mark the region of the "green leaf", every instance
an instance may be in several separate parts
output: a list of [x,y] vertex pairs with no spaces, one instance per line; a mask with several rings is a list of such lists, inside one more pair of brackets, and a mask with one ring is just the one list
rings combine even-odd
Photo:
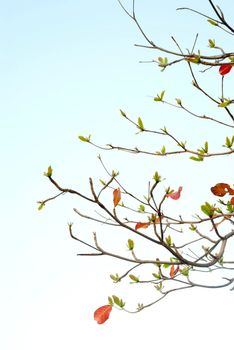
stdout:
[[117,273],[115,275],[111,274],[110,277],[115,283],[120,282],[121,279]]
[[140,311],[144,309],[144,305],[142,303],[138,303],[137,307],[137,311]]
[[44,172],[44,176],[49,177],[53,176],[52,175],[53,170],[51,166],[49,166],[47,170],[47,172]]
[[104,186],[106,185],[106,182],[101,179],[99,179],[100,183]]
[[161,274],[160,273],[156,274],[157,273],[152,273],[153,277],[156,279],[161,279]]
[[163,146],[160,152],[162,153],[160,154],[165,154],[166,152],[166,148],[167,147]]
[[78,138],[83,142],[90,142],[91,135],[88,136],[90,137],[78,136]]
[[139,278],[132,274],[131,275],[130,273],[129,278],[136,283],[140,282],[139,281]]
[[129,251],[130,249],[130,251],[134,249],[134,241],[130,239],[128,239],[128,246],[127,244]]
[[195,161],[199,161],[199,162],[204,160],[204,157],[203,157],[199,155],[198,157],[191,156],[190,159]]
[[38,202],[39,205],[38,208],[39,211],[43,209],[45,205],[45,203],[43,202]]
[[153,177],[153,180],[155,180],[155,182],[159,183],[161,181],[161,177],[157,171],[156,171]]
[[145,211],[145,207],[142,203],[140,206],[139,204],[138,210],[139,212],[144,213]]
[[169,246],[173,245],[172,244],[172,240],[170,235],[168,235],[165,239],[166,244]]
[[165,94],[165,90],[163,90],[160,94],[156,94],[158,95],[154,98],[154,101],[159,102],[163,102],[163,99]]
[[189,228],[191,231],[196,231],[197,227],[196,225],[192,224],[191,224]]
[[144,125],[141,118],[139,116],[138,121],[138,128],[142,131],[144,131]]
[[123,308],[125,304],[122,299],[121,299],[114,295],[112,295],[113,300],[115,304],[121,308]]
[[220,107],[224,108],[231,104],[231,100],[227,99],[224,100],[226,101],[224,101],[219,104],[218,103],[218,107]]
[[180,269],[180,273],[185,276],[188,276],[189,274],[189,267],[185,267],[182,269]]
[[126,118],[127,117],[126,113],[122,110],[120,108],[120,112],[122,116]]
[[201,205],[201,209],[204,214],[210,217],[212,217],[214,213],[214,209],[215,210],[214,206],[213,206],[207,202],[204,203],[206,204]]
[[206,20],[212,25],[214,26],[218,26],[218,23],[215,21],[211,19]]
[[208,42],[208,46],[211,48],[215,48],[215,40],[213,39],[209,39]]
[[169,268],[167,267],[172,266],[168,263],[167,263],[163,264],[164,269],[165,268]]
[[182,102],[180,98],[177,98],[175,99],[177,104],[181,106],[182,104]]
[[108,298],[108,302],[112,307],[114,303],[111,297],[109,295]]
[[162,290],[163,286],[161,281],[159,284],[154,287],[159,291]]

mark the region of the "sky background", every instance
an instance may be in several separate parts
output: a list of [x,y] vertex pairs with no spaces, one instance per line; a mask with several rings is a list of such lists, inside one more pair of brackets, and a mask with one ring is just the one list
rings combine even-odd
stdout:
[[[120,108],[135,120],[140,116],[148,128],[157,129],[165,126],[182,140],[187,140],[191,147],[198,148],[207,140],[211,140],[211,149],[221,149],[226,136],[233,136],[229,130],[207,122],[203,124],[175,109],[155,103],[152,97],[163,90],[170,101],[178,97],[197,112],[219,116],[223,112],[212,105],[192,87],[186,65],[175,65],[162,73],[157,65],[138,63],[156,58],[161,54],[133,46],[146,43],[134,24],[126,15],[115,0],[83,1],[63,0],[17,1],[0,1],[0,78],[1,184],[1,246],[0,250],[1,288],[1,348],[5,350],[89,349],[94,347],[114,350],[122,347],[140,349],[144,346],[187,349],[207,348],[218,349],[231,349],[233,339],[230,318],[234,311],[233,294],[227,289],[218,291],[204,290],[177,293],[165,299],[154,307],[135,315],[113,311],[108,322],[99,327],[93,320],[93,313],[96,308],[107,303],[107,296],[115,294],[135,305],[144,298],[152,300],[152,296],[127,283],[119,286],[111,282],[108,274],[125,271],[125,265],[107,258],[82,258],[75,255],[88,250],[68,237],[67,222],[74,221],[74,231],[89,242],[95,230],[104,245],[124,250],[129,236],[120,234],[121,246],[108,228],[80,220],[71,209],[76,207],[91,214],[93,209],[77,198],[66,196],[48,204],[41,212],[37,211],[37,202],[57,193],[43,174],[49,164],[53,166],[55,179],[65,187],[70,187],[89,193],[88,177],[92,176],[96,183],[106,175],[97,158],[100,151],[78,140],[77,135],[91,136],[99,144],[112,143],[158,151],[166,141],[154,136],[136,135],[136,129],[119,115]],[[217,182],[233,182],[232,173],[233,163],[230,158],[210,159],[201,164],[182,158],[151,158],[115,152],[102,152],[102,157],[109,169],[119,170],[121,180],[127,188],[143,196],[146,192],[148,182],[156,170],[166,178],[164,186],[184,187],[181,202],[170,203],[169,210],[188,215],[198,211],[204,201],[212,199],[209,188]],[[209,54],[207,43],[209,38],[215,38],[218,45],[228,51],[232,51],[232,38],[208,24],[206,20],[192,13],[175,11],[180,6],[193,7],[201,12],[212,13],[207,1],[180,0],[165,2],[149,0],[143,1],[137,0],[136,12],[140,22],[151,39],[160,45],[176,49],[171,37],[175,37],[183,49],[192,48],[195,33],[200,32],[197,47]],[[199,80],[216,98],[220,96],[220,78],[216,68],[202,75],[197,67]],[[230,19],[234,5],[225,0],[218,3]],[[233,85],[233,74],[225,77],[227,95]],[[131,1],[124,1],[126,5],[130,7]],[[223,113],[224,121],[229,121]]]

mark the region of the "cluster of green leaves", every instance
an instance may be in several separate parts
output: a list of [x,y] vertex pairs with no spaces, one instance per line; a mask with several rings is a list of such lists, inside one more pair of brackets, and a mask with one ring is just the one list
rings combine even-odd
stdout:
[[112,295],[112,297],[109,296],[108,299],[109,304],[112,306],[116,305],[117,306],[121,308],[124,308],[125,304],[125,302],[122,302],[124,301],[115,295]]

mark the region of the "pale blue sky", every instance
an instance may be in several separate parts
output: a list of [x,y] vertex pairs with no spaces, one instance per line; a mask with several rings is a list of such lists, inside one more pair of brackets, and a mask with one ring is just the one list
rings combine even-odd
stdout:
[[[226,137],[227,131],[214,125],[205,124],[204,131],[199,123],[174,110],[154,103],[151,97],[165,89],[169,100],[179,97],[200,112],[220,113],[192,88],[190,77],[184,80],[185,69],[181,64],[162,73],[156,65],[138,64],[140,60],[156,59],[159,53],[135,47],[135,43],[145,43],[134,25],[121,9],[116,0],[82,1],[78,0],[0,1],[0,100],[0,116],[2,198],[1,203],[2,224],[0,260],[2,285],[1,290],[2,350],[64,350],[99,348],[103,350],[130,346],[137,350],[144,346],[187,349],[195,349],[202,347],[231,349],[232,330],[227,317],[233,310],[233,294],[227,290],[217,292],[199,291],[172,296],[157,306],[134,316],[114,311],[106,325],[98,326],[93,320],[93,310],[107,302],[107,296],[113,294],[130,296],[131,291],[134,305],[141,299],[141,292],[126,284],[119,286],[112,284],[108,276],[125,268],[116,261],[80,258],[75,255],[85,249],[69,238],[66,223],[73,220],[76,224],[76,230],[85,238],[98,228],[94,223],[77,221],[72,210],[74,206],[89,210],[88,206],[75,198],[67,197],[48,204],[42,212],[38,212],[36,202],[56,192],[42,175],[49,164],[53,166],[55,178],[65,186],[88,190],[87,180],[90,175],[97,180],[105,175],[97,160],[98,150],[78,141],[77,136],[91,134],[97,142],[105,144],[110,142],[135,146],[139,144],[154,150],[159,149],[166,141],[135,134],[135,129],[119,116],[119,107],[136,119],[140,115],[147,126],[157,129],[166,125],[183,139],[187,139],[193,147],[200,147],[202,142],[210,138],[214,147],[220,145],[216,136]],[[121,178],[127,185],[143,194],[155,169],[162,173],[172,187],[184,186],[184,196],[176,210],[196,210],[202,202],[211,198],[208,188],[218,181],[233,182],[230,159],[210,160],[203,165],[175,158],[166,159],[135,157],[130,155],[106,152],[103,157],[110,168],[121,170]],[[151,0],[143,1],[137,0],[136,11],[143,26],[151,38],[162,46],[175,47],[169,36],[174,35],[183,48],[191,48],[195,34],[199,32],[198,48],[207,48],[207,40],[212,37],[226,50],[232,50],[231,41],[201,18],[189,12],[177,13],[176,7],[187,6],[212,13],[205,1],[176,0],[164,2]],[[213,78],[217,71],[213,70],[198,78],[216,95],[220,97],[220,77]],[[219,4],[228,15],[233,12],[234,7],[228,0],[219,0]],[[233,86],[233,75],[227,77],[227,86]],[[210,333],[217,330],[217,319],[219,333],[216,338]],[[98,227],[99,233],[105,229]]]

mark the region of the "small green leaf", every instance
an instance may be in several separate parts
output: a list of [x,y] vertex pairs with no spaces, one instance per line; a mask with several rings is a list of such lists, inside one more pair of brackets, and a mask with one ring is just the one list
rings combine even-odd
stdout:
[[131,275],[130,273],[129,278],[136,283],[140,282],[139,281],[139,278],[132,274]]
[[163,90],[160,94],[156,94],[158,95],[154,98],[154,101],[159,102],[163,102],[163,99],[165,94],[165,90]]
[[167,263],[163,264],[164,269],[165,268],[169,268],[167,267],[172,266],[168,263]]
[[145,211],[145,207],[142,203],[140,206],[139,204],[138,210],[139,212],[144,213]]
[[196,225],[192,224],[191,224],[189,228],[191,231],[196,231],[197,227]]
[[161,181],[161,177],[157,171],[156,171],[153,177],[153,180],[155,180],[155,182],[159,183]]
[[52,175],[53,170],[51,166],[49,166],[47,170],[47,172],[44,172],[44,176],[49,177],[53,176]]
[[199,161],[199,162],[204,160],[204,158],[203,157],[199,155],[198,157],[191,156],[190,159],[195,161]]
[[110,277],[115,283],[120,282],[121,279],[120,278],[118,274],[116,273],[115,275],[111,274]]
[[125,304],[122,299],[121,299],[114,295],[112,295],[113,300],[115,304],[121,308],[123,308]]
[[160,273],[156,274],[157,273],[152,273],[153,277],[156,279],[161,279],[161,274]]
[[211,48],[215,48],[215,40],[213,39],[209,39],[208,42],[208,46]]
[[218,23],[215,21],[211,19],[206,20],[212,25],[214,26],[218,26]]
[[104,186],[106,185],[106,182],[101,179],[99,179],[100,183]]
[[185,276],[188,276],[189,274],[189,267],[185,267],[182,269],[180,269],[180,273]]
[[218,107],[220,107],[224,108],[231,104],[232,103],[231,100],[227,99],[224,100],[226,101],[224,101],[219,104],[218,103]]
[[138,128],[142,131],[144,131],[144,125],[141,118],[139,116],[138,121]]
[[168,235],[165,239],[166,244],[169,246],[173,245],[172,244],[172,240],[170,235]]
[[120,112],[122,116],[126,118],[127,117],[126,113],[122,110],[120,108]]
[[161,281],[159,284],[154,287],[159,291],[162,290],[163,286]]
[[45,205],[45,203],[43,202],[38,202],[39,205],[38,208],[39,211],[43,209]]
[[129,251],[130,249],[130,251],[134,249],[134,241],[130,239],[128,239],[128,246],[127,244]]
[[140,311],[144,309],[144,305],[142,303],[138,303],[137,306],[137,311]]
[[163,146],[160,152],[162,152],[160,153],[164,155],[166,152],[166,148],[167,147]]
[[114,303],[111,297],[109,295],[108,298],[108,302],[112,307]]
[[182,102],[180,98],[177,98],[175,99],[177,104],[181,106],[182,104]]
[[78,136],[78,138],[83,142],[90,142],[91,135],[88,136],[90,137]]
[[201,209],[204,214],[210,217],[212,217],[214,213],[214,209],[215,210],[214,206],[213,206],[207,202],[204,203],[206,204],[201,205]]

